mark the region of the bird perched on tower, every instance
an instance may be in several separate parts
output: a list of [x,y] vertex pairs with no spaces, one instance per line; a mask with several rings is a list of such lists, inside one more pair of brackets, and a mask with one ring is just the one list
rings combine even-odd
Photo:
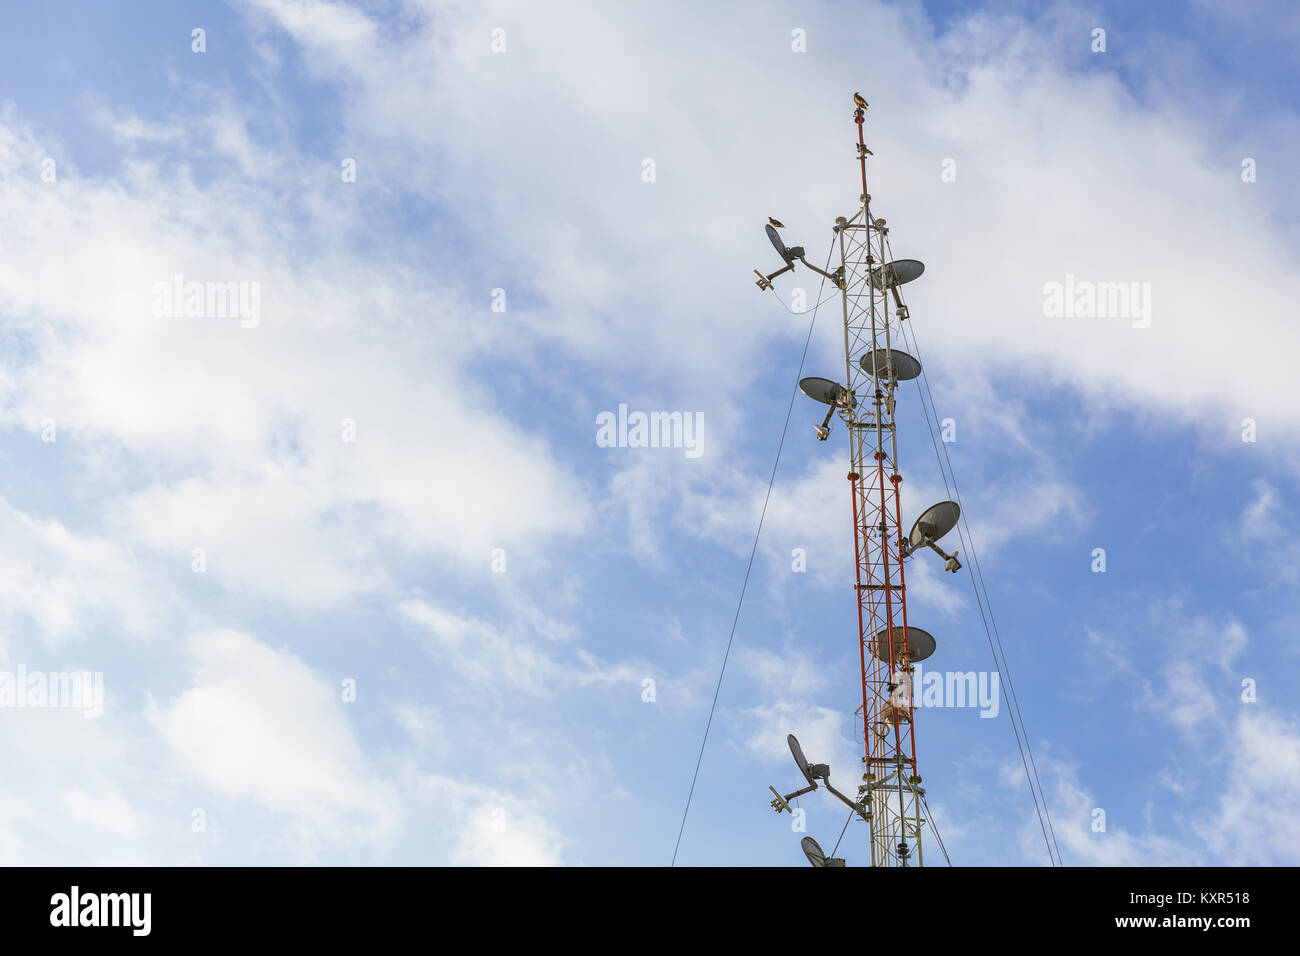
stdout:
[[867,102],[860,93],[854,92],[854,101],[857,106],[865,110],[868,106]]
[[769,223],[775,228],[784,228],[784,224],[774,218],[769,217]]

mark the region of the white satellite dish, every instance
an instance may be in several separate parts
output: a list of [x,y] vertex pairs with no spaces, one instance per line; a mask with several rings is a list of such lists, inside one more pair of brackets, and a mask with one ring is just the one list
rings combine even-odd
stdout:
[[826,440],[830,432],[830,422],[836,408],[855,408],[856,400],[852,392],[834,381],[819,377],[808,377],[800,380],[799,387],[808,397],[829,406],[828,410],[820,426],[814,426],[819,440]]
[[801,839],[801,847],[806,857],[814,867],[845,867],[844,859],[827,857],[816,840],[809,836]]
[[[871,272],[871,284],[878,289],[891,289],[916,279],[924,272],[925,266],[921,261],[913,259],[899,259],[875,268]],[[877,221],[883,223],[883,219]]]
[[[906,630],[906,645],[909,662],[913,663],[928,659],[935,651],[937,646],[934,638],[926,631],[916,626],[908,626]],[[870,649],[873,656],[882,661],[891,662],[889,628],[880,631],[871,642]],[[904,649],[903,626],[893,628],[893,653],[892,658],[895,662],[902,656]]]
[[879,379],[892,379],[896,381],[908,381],[918,377],[922,370],[921,363],[906,353],[896,349],[879,348],[865,353],[860,360],[860,366],[867,373]]
[[955,501],[946,501],[933,505],[924,511],[915,523],[903,548],[902,557],[907,558],[922,547],[929,547],[945,559],[945,570],[955,573],[962,567],[955,550],[951,555],[945,552],[935,543],[956,526],[960,516],[960,507]]
[[856,403],[850,391],[838,383],[831,380],[819,377],[806,377],[800,381],[799,386],[801,391],[809,397],[824,404],[842,407],[853,407]]

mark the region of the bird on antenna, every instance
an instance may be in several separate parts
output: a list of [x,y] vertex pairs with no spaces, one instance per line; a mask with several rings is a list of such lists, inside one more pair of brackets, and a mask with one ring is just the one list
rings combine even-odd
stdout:
[[854,92],[854,101],[857,106],[864,109],[868,108],[868,103],[862,96],[860,93]]
[[769,223],[775,228],[784,228],[784,224],[775,218],[769,217]]

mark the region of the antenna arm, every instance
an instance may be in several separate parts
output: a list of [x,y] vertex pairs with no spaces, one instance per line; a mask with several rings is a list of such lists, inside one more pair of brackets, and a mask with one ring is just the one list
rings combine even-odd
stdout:
[[906,558],[910,557],[920,550],[925,547],[931,548],[944,557],[949,557],[943,551],[936,546],[934,539],[927,534],[919,544],[913,545],[910,540],[904,542],[900,551],[902,557]]
[[826,787],[831,793],[863,819],[869,821],[862,804],[854,802],[830,785],[828,781],[824,781]]
[[962,568],[961,562],[957,558],[957,550],[950,555],[945,552],[932,541],[927,542],[929,547],[945,559],[945,570],[955,573]]
[[816,266],[808,262],[805,257],[800,256],[799,261],[807,268],[811,270],[836,284],[838,288],[840,285],[840,277],[827,272]]

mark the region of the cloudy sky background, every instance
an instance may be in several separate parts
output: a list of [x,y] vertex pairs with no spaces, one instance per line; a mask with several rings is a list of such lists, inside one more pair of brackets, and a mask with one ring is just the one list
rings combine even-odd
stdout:
[[[939,413],[955,420],[952,456],[1066,863],[1300,863],[1297,610],[1300,297],[1296,15],[1290,5],[942,3],[559,4],[258,2],[49,4],[7,12],[0,60],[0,669],[103,671],[106,712],[96,721],[73,710],[0,710],[0,861],[8,863],[668,863],[809,321],[753,287],[751,268],[776,268],[761,225],[775,215],[818,263],[857,196],[851,92],[867,95],[873,212],[889,219],[894,250],[928,265],[907,296]],[[817,406],[798,399],[678,863],[796,864],[799,835],[769,810],[766,785],[797,786],[783,736],[793,730],[846,790],[854,777],[857,664],[844,433],[816,442]],[[1007,716],[950,707],[922,712],[917,735],[930,803],[955,864],[1047,864]],[[936,635],[935,669],[992,669],[968,580],[914,561],[911,620]],[[703,413],[703,452],[597,447],[595,417],[619,407]],[[1066,278],[1151,283],[1152,322],[1044,317],[1043,286]],[[262,321],[153,316],[152,288],[179,273],[192,280],[259,282]],[[900,400],[905,513],[945,497],[914,390]],[[843,362],[836,307],[819,315],[804,374],[834,375]],[[809,832],[831,846],[845,821],[836,802],[805,798]],[[863,825],[850,825],[840,855],[863,862]],[[778,280],[783,294],[816,287],[803,270]]]

